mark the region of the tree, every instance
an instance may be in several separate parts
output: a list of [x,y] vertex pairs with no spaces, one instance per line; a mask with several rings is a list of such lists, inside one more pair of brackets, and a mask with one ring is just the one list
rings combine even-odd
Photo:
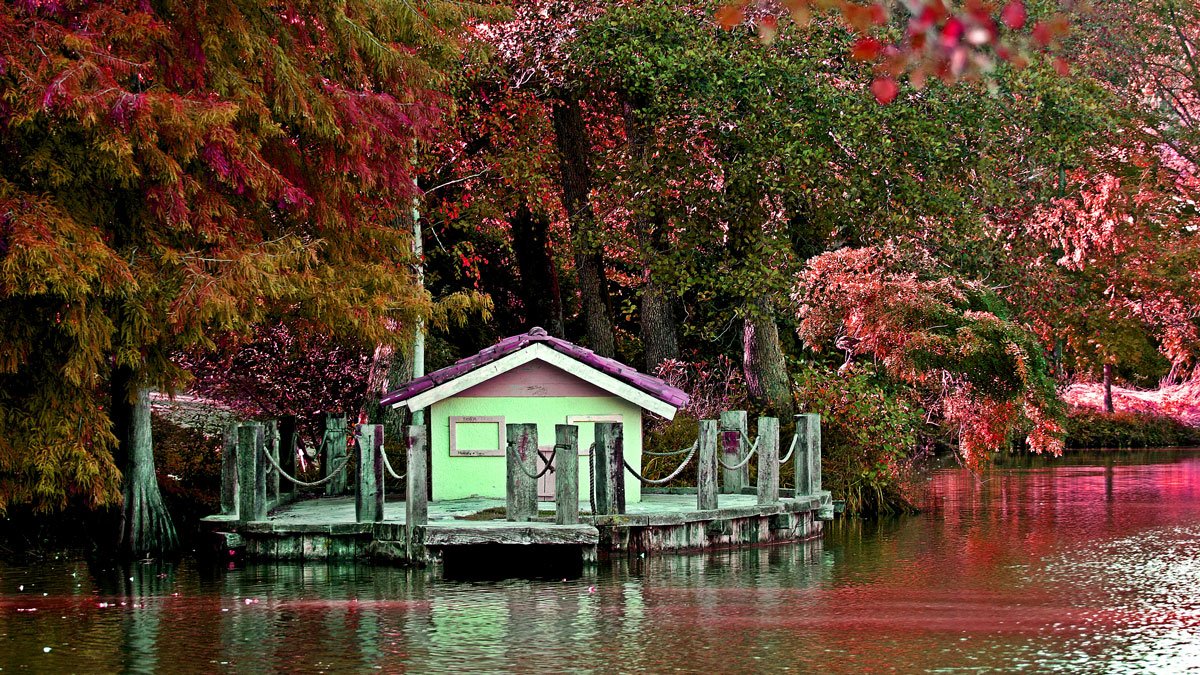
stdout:
[[[174,539],[149,482],[146,416],[136,413],[147,387],[171,389],[186,379],[172,357],[180,347],[213,345],[211,331],[246,331],[270,316],[302,316],[323,330],[375,343],[401,340],[388,326],[411,324],[428,311],[428,301],[411,281],[408,229],[391,225],[409,209],[415,192],[410,160],[414,141],[432,135],[444,100],[429,88],[452,43],[452,33],[472,9],[470,4],[351,2],[335,6],[245,6],[235,2],[79,2],[19,3],[0,7],[2,118],[0,185],[0,284],[3,412],[0,416],[0,465],[5,487],[0,506],[27,502],[40,511],[63,507],[74,496],[96,507],[120,503],[119,476],[126,482],[122,548],[137,555],[170,548]],[[110,388],[112,406],[94,405],[97,390]]]

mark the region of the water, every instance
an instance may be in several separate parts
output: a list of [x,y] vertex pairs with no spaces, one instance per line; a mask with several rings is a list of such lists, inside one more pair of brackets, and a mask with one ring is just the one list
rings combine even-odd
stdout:
[[450,582],[403,570],[362,566],[246,566],[224,569],[186,561],[176,566],[136,565],[127,570],[97,570],[71,560],[26,567],[0,566],[0,668],[40,672],[467,671],[845,672],[914,671],[1200,672],[1200,450],[1024,462],[991,472],[981,481],[955,468],[934,474],[923,515],[876,523],[838,522],[819,543],[698,556],[660,557],[607,566],[570,580]]

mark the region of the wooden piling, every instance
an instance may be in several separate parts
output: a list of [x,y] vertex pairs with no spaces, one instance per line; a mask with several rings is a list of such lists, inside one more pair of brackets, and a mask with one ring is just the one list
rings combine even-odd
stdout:
[[796,480],[795,497],[799,498],[817,494],[821,488],[821,446],[820,415],[815,413],[795,414],[797,447],[794,456],[794,464]]
[[[296,457],[297,435],[296,417],[292,415],[285,415],[280,418],[279,425],[280,442],[278,460],[283,471],[292,476],[296,476]],[[296,487],[291,481],[283,480],[280,484],[280,494],[290,494],[295,493]]]
[[763,506],[775,504],[778,500],[779,492],[779,422],[777,418],[769,417],[760,417],[758,421],[757,438],[757,487],[758,505]]
[[530,522],[536,517],[538,508],[537,501],[537,480],[530,477],[538,473],[538,454],[537,425],[532,423],[506,424],[507,443],[506,456],[507,475],[506,486],[506,512],[508,521],[519,522]]
[[355,496],[355,505],[356,519],[358,523],[382,522],[384,518],[384,471],[382,454],[383,432],[383,425],[359,425],[357,436],[358,457],[357,488]]
[[595,455],[594,470],[596,474],[596,503],[592,512],[598,515],[616,515],[625,513],[623,424],[613,422],[596,422],[595,427]]
[[238,430],[238,519],[243,522],[265,521],[267,515],[265,458],[260,457],[263,440],[263,427],[260,423],[242,424]]
[[220,502],[222,515],[236,515],[238,511],[238,475],[239,467],[237,462],[238,428],[238,423],[230,423],[225,429],[223,441],[221,476],[221,489]]
[[716,420],[701,420],[699,424],[698,441],[697,496],[697,509],[702,510],[709,510],[718,508],[718,487],[717,483],[718,457],[718,424]]
[[[264,432],[265,450],[275,462],[275,464],[279,464],[280,450],[280,436],[277,420],[271,420],[266,423]],[[267,473],[266,496],[269,504],[278,502],[280,494],[281,476],[274,466],[268,462],[266,466]]]
[[[720,414],[720,431],[734,433],[723,433],[721,437],[722,459],[726,464],[735,465],[741,461],[749,450],[745,442],[748,431],[748,419],[746,411],[725,411]],[[728,494],[741,494],[742,490],[749,485],[749,465],[733,470],[722,468],[720,492]]]
[[407,449],[405,482],[406,522],[411,533],[411,527],[427,525],[428,520],[428,504],[426,483],[428,460],[428,452],[426,438],[426,427],[422,425],[412,425],[407,427],[406,440]]
[[559,424],[555,426],[556,433],[555,466],[555,490],[556,524],[563,525],[579,524],[579,489],[578,452],[578,429],[577,425]]
[[[329,472],[339,468],[346,458],[347,438],[346,416],[326,413],[325,418],[324,442],[322,450],[322,478],[328,477]],[[348,472],[344,471],[325,485],[325,496],[339,496],[347,493],[349,481]]]

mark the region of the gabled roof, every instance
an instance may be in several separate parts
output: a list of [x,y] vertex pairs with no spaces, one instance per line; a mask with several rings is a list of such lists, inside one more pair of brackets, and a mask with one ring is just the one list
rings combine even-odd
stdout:
[[549,335],[541,328],[533,328],[530,332],[505,338],[496,344],[452,365],[416,379],[383,396],[381,404],[394,407],[404,405],[412,409],[420,409],[535,359],[551,363],[597,386],[668,419],[672,418],[677,409],[686,404],[689,398],[686,393],[657,378],[639,372],[615,360],[601,356],[588,349]]

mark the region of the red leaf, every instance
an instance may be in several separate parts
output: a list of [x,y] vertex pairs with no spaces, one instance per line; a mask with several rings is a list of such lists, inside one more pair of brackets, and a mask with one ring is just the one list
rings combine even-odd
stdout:
[[778,34],[778,24],[776,16],[766,16],[761,19],[757,28],[760,41],[765,44],[769,45],[774,42]]
[[744,19],[744,12],[741,4],[729,4],[723,6],[716,11],[714,18],[718,25],[727,30],[729,30],[741,24]]
[[895,80],[889,77],[881,77],[875,79],[871,84],[871,89],[877,101],[881,104],[887,104],[894,100],[898,93],[898,86]]
[[1048,45],[1052,39],[1050,27],[1044,22],[1037,22],[1034,26],[1031,32],[1032,39],[1039,45],[1044,47]]
[[1059,57],[1054,59],[1053,65],[1058,74],[1064,77],[1068,76],[1070,73],[1070,66],[1063,58]]
[[1001,19],[1008,28],[1014,30],[1018,30],[1024,27],[1027,19],[1026,9],[1022,0],[1011,0],[1003,9],[1001,13]]
[[871,21],[876,25],[883,25],[887,20],[887,13],[885,8],[882,4],[877,2],[871,5],[869,9]]
[[852,58],[859,61],[871,61],[876,59],[882,51],[883,47],[882,42],[870,37],[862,37],[857,40],[853,46],[851,53]]
[[965,27],[962,21],[956,17],[951,17],[944,25],[941,32],[941,43],[944,48],[951,49],[957,45],[963,34]]

